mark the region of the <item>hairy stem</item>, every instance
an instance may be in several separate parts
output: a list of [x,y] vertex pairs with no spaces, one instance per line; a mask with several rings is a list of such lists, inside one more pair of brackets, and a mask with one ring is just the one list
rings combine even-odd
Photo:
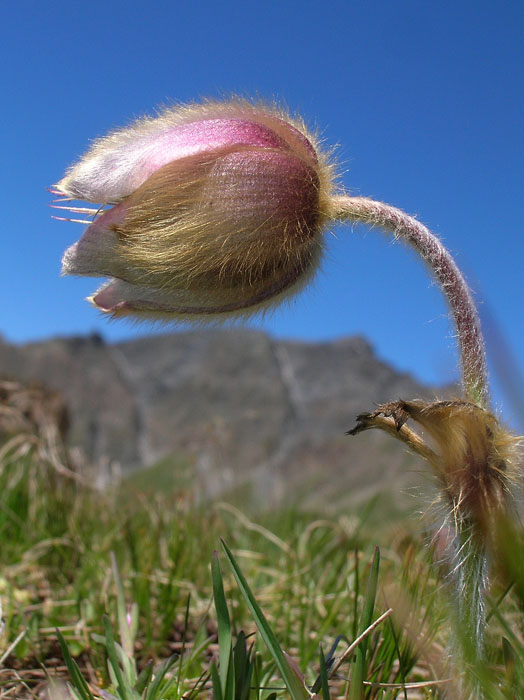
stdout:
[[470,291],[452,256],[437,237],[413,217],[392,206],[366,198],[341,195],[334,198],[335,217],[341,220],[378,226],[410,244],[421,256],[431,269],[441,288],[448,302],[456,328],[460,355],[464,393],[469,400],[485,408],[488,402],[488,382],[484,343],[480,327],[480,320]]
[[484,593],[487,583],[487,563],[486,548],[477,535],[474,525],[461,517],[455,523],[455,539],[458,549],[450,559],[456,565],[451,574],[456,594],[455,602],[457,611],[455,621],[455,635],[458,645],[457,650],[461,657],[461,666],[465,672],[464,697],[480,700],[484,697],[481,688],[480,681],[484,652],[484,636],[486,621]]

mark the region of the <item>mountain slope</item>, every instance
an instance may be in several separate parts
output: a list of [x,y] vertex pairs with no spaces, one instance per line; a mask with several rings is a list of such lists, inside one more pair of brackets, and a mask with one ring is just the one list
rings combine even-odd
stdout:
[[98,462],[107,470],[111,462],[126,471],[150,465],[172,453],[183,455],[190,461],[203,496],[213,496],[249,481],[257,498],[272,501],[302,493],[325,502],[339,499],[343,493],[357,498],[378,488],[400,494],[404,485],[410,485],[415,462],[401,445],[383,435],[368,433],[353,439],[344,435],[357,414],[389,399],[427,396],[433,393],[378,359],[367,341],[357,337],[317,344],[275,340],[262,333],[240,329],[220,329],[155,336],[113,345],[106,344],[99,336],[64,338],[18,346],[0,342],[0,373],[6,377],[43,383],[64,395],[70,412],[69,444],[80,447],[90,461]]

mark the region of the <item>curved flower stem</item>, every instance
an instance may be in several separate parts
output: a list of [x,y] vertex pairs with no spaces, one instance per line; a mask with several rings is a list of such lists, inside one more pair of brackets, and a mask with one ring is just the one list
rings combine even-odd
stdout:
[[[334,216],[340,220],[377,226],[393,234],[396,239],[403,239],[416,250],[430,268],[439,284],[449,305],[457,333],[465,399],[485,409],[489,400],[485,348],[478,315],[471,293],[452,256],[437,237],[413,217],[392,206],[366,198],[341,195],[333,198]],[[484,595],[487,565],[485,541],[477,533],[468,508],[460,497],[452,500],[452,512],[445,518],[452,535],[448,555],[452,568],[450,575],[454,590],[452,597],[456,606],[455,627],[455,638],[466,673],[464,691],[468,697],[483,698],[482,693],[474,674],[482,665],[485,618]],[[366,416],[359,417],[361,425],[356,428],[378,427],[399,432],[399,425],[385,425],[390,419],[371,414],[366,421]],[[446,465],[439,465],[437,455],[429,455],[429,461],[435,465],[437,472]],[[420,453],[419,444],[411,441],[410,446]]]
[[393,234],[395,238],[403,239],[417,251],[432,270],[449,304],[457,332],[460,355],[464,393],[467,399],[483,407],[488,404],[488,382],[484,343],[480,327],[480,320],[470,291],[452,256],[437,237],[415,218],[392,206],[366,198],[341,195],[333,198],[334,216],[339,220],[378,226]]

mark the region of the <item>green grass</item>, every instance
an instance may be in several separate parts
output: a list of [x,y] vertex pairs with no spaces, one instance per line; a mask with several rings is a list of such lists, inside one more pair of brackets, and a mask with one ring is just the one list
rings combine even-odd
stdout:
[[[315,691],[320,698],[423,698],[468,697],[461,685],[461,672],[448,657],[453,608],[449,605],[445,571],[432,561],[421,521],[385,517],[380,501],[334,518],[287,508],[249,516],[228,504],[197,504],[189,478],[165,480],[165,467],[157,490],[153,471],[146,492],[143,474],[104,494],[58,473],[38,441],[16,440],[5,445],[0,455],[0,590],[4,627],[0,640],[0,698],[36,697],[50,677],[70,686],[55,684],[53,698],[147,700],[212,697],[217,700],[267,700],[275,694],[302,700]],[[480,668],[473,669],[488,698],[524,697],[524,645],[522,635],[522,566],[524,543],[515,536],[507,554],[505,576],[494,575],[489,595],[487,653]]]

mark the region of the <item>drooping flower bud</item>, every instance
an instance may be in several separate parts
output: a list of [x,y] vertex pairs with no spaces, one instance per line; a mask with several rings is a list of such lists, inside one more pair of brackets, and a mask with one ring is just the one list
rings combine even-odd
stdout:
[[52,190],[69,199],[80,199],[113,207],[100,210],[80,240],[65,252],[62,273],[112,277],[90,300],[100,309],[118,315],[172,316],[176,317],[246,315],[276,301],[308,279],[318,263],[322,247],[322,231],[330,215],[331,175],[328,162],[302,124],[275,110],[241,101],[168,109],[157,118],[145,119],[96,141],[84,157]]

